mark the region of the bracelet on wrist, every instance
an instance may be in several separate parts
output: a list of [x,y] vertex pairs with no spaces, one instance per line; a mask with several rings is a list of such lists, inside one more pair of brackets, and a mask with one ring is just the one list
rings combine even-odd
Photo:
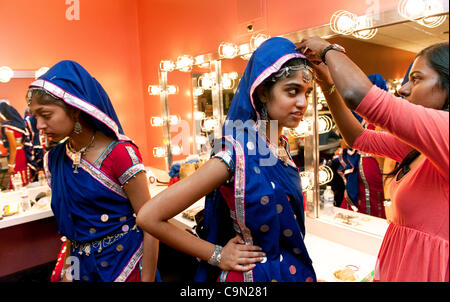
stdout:
[[328,90],[322,90],[322,92],[328,95],[334,94],[332,93],[335,91],[335,87],[336,89],[334,82],[329,88]]
[[223,247],[219,245],[216,245],[213,253],[208,261],[208,263],[214,266],[219,266],[221,259],[221,255]]

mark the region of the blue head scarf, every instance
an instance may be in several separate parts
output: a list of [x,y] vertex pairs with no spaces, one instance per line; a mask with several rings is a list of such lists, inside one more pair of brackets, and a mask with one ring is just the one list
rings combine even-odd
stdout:
[[402,86],[406,84],[409,80],[409,74],[411,70],[412,66],[414,62],[414,60],[409,66],[407,71],[405,75],[401,84]]
[[27,133],[25,124],[20,115],[15,108],[10,105],[5,101],[0,101],[0,113],[4,118],[1,125],[2,139],[4,146],[8,147],[9,145],[4,132],[4,128],[9,128],[22,133],[24,135],[28,134]]
[[271,75],[279,71],[283,64],[292,59],[297,58],[307,59],[305,56],[296,50],[296,45],[287,39],[279,37],[275,37],[265,41],[253,54],[250,59],[243,75],[239,83],[226,119],[228,121],[240,120],[244,122],[250,120],[256,121],[260,119],[260,115],[255,106],[255,101],[253,98],[253,94],[258,86]]
[[[292,59],[299,58],[305,59],[304,55],[297,51],[295,44],[284,38],[276,37],[267,40],[254,52],[248,63],[235,94],[224,125],[222,129],[225,143],[215,145],[215,151],[226,150],[234,150],[233,158],[234,166],[234,182],[235,226],[241,230],[244,241],[249,244],[256,243],[268,253],[268,259],[277,254],[276,261],[269,260],[264,264],[244,274],[244,280],[264,281],[268,278],[287,281],[298,281],[310,276],[311,280],[315,279],[314,271],[302,238],[305,232],[304,223],[303,200],[298,169],[289,165],[284,165],[273,152],[269,152],[269,158],[275,158],[274,165],[264,165],[261,160],[265,156],[259,146],[266,146],[266,141],[258,132],[258,123],[261,119],[253,95],[257,87],[272,75],[278,72],[285,63]],[[233,224],[230,225],[230,212],[220,188],[208,194],[205,200],[204,224],[197,230],[201,237],[215,244],[225,244],[234,234]],[[297,274],[294,276],[280,269],[284,264],[279,262],[280,245],[287,249],[287,245],[299,253],[295,257],[287,252],[283,257],[292,257],[291,261],[296,262]],[[194,281],[215,280],[213,268],[205,262],[201,262]],[[284,229],[292,230],[292,234],[287,241],[279,245],[280,231]],[[268,203],[270,209],[264,206],[264,198],[276,200],[284,210],[281,214],[274,208],[276,203]],[[256,230],[262,223],[267,223],[273,232],[264,233]],[[243,125],[238,125],[235,121],[241,121]],[[285,197],[292,196],[291,200]],[[233,234],[227,234],[230,230]]]
[[6,125],[16,128],[14,129],[20,132],[25,133],[25,124],[22,118],[15,108],[7,103],[6,101],[1,101],[0,104],[0,112],[6,120],[2,121],[2,126]]
[[129,140],[124,134],[121,126],[111,102],[106,92],[96,79],[91,76],[81,65],[73,61],[67,60],[58,63],[51,68],[34,82],[30,84],[30,88],[35,87],[43,88],[49,93],[61,99],[69,105],[79,109],[92,117],[96,128],[111,137],[121,140]]

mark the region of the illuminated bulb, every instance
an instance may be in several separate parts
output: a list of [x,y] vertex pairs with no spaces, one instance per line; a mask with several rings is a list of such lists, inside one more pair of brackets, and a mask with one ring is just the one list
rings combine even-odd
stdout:
[[234,85],[234,80],[226,76],[222,78],[222,83],[223,89],[232,89]]
[[213,131],[215,129],[219,126],[219,121],[213,118],[209,118],[211,119],[207,119],[203,120],[203,124],[202,131],[209,132]]
[[35,72],[35,77],[36,79],[45,74],[49,69],[49,67],[42,67]]
[[373,38],[376,34],[378,30],[378,29],[374,28],[370,28],[373,27],[373,21],[371,17],[366,16],[362,16],[357,18],[357,23],[355,31],[353,34],[354,37],[362,39],[369,39]]
[[398,5],[398,11],[401,16],[405,18],[410,20],[414,20],[423,16],[425,12],[427,6],[426,4],[426,0],[401,0]]
[[198,86],[205,90],[211,89],[214,84],[214,81],[212,76],[210,75],[212,74],[204,74],[200,76],[198,80]]
[[176,68],[183,72],[190,72],[194,63],[194,60],[192,56],[186,55],[181,56],[177,57]]
[[171,85],[167,86],[167,93],[170,95],[177,94],[178,92],[178,87],[174,85]]
[[318,128],[319,134],[327,133],[328,132],[332,129],[334,124],[333,123],[332,119],[329,116],[325,115],[320,115],[318,121]]
[[182,152],[182,148],[180,146],[176,145],[175,145],[173,146],[172,146],[171,150],[173,155],[180,155]]
[[195,65],[200,65],[205,64],[205,57],[204,55],[200,55],[196,57],[195,56],[194,63],[195,61]]
[[333,31],[339,34],[348,35],[353,33],[357,23],[356,18],[357,20],[357,16],[350,12],[342,10],[339,10],[332,15],[330,22],[330,26]]
[[231,59],[235,57],[238,53],[238,48],[235,44],[227,42],[222,42],[219,46],[219,51],[218,49],[219,55],[220,57],[225,58]]
[[250,42],[250,49],[255,50],[265,41],[270,38],[270,36],[265,34],[260,34],[262,33],[255,35],[254,35],[251,37]]
[[320,103],[318,103],[317,106],[317,110],[319,111],[323,109],[323,105]]
[[173,61],[167,60],[162,60],[160,63],[160,69],[161,71],[170,72],[174,70],[175,68],[175,63]]
[[1,68],[0,66],[0,82],[5,83],[9,82],[12,77],[13,77],[14,73],[13,71],[10,67],[6,66],[2,66]]
[[195,87],[194,89],[193,87],[193,95],[195,96],[199,96],[203,94],[204,92],[203,88],[199,87]]
[[319,180],[319,185],[323,185],[329,183],[333,178],[333,172],[331,168],[329,166],[325,165],[321,165],[319,168],[318,174]]
[[162,126],[164,123],[164,119],[161,117],[151,117],[151,125],[155,127]]
[[169,118],[169,120],[170,124],[175,125],[179,123],[179,119],[178,116],[174,115],[170,115]]
[[157,158],[165,157],[166,155],[166,149],[162,147],[154,147],[153,150],[153,156]]
[[226,75],[231,79],[235,80],[238,79],[239,76],[237,72],[231,72]]
[[155,85],[149,85],[148,88],[148,93],[151,95],[159,95],[161,92],[162,91],[160,87]]
[[201,120],[205,118],[205,112],[194,112],[194,119],[197,120]]
[[445,15],[430,17],[428,17],[437,14],[442,13],[444,9],[443,8],[441,1],[437,0],[427,0],[426,2],[426,6],[425,10],[423,14],[424,16],[425,17],[417,21],[420,24],[427,27],[432,28],[440,26],[446,20],[447,16]]

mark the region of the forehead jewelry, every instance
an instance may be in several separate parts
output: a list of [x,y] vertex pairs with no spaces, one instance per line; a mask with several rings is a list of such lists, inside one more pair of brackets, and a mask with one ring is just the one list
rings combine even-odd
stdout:
[[284,77],[282,76],[289,77],[290,73],[290,71],[302,71],[302,78],[305,83],[307,83],[311,82],[314,76],[314,72],[312,68],[308,66],[304,65],[297,65],[293,66],[289,66],[282,68],[276,73],[272,79],[273,83],[274,82],[279,78]]

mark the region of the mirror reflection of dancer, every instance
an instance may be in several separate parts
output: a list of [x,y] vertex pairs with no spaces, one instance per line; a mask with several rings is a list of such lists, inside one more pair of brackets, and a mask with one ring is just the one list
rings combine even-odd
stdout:
[[[295,282],[316,281],[315,273],[303,240],[305,233],[305,218],[299,172],[289,154],[288,140],[280,134],[283,127],[294,128],[298,126],[308,105],[307,97],[312,89],[313,72],[304,56],[295,49],[295,45],[287,39],[278,37],[265,41],[253,54],[249,61],[232,102],[223,131],[224,138],[216,142],[211,159],[190,176],[169,187],[143,206],[138,215],[138,223],[142,228],[169,245],[202,260],[195,281],[269,281],[290,281]],[[193,236],[167,221],[206,195],[205,206],[204,228],[201,233],[204,240]]]
[[[0,101],[0,116],[3,145],[8,149],[8,172],[11,177],[18,172],[20,174],[23,185],[24,186],[29,183],[29,178],[27,168],[27,161],[25,152],[23,148],[23,138],[27,133],[24,121],[23,120],[20,115],[14,107],[10,105],[5,101]],[[11,178],[9,184],[9,189],[13,189]]]
[[61,274],[63,281],[70,280],[70,273],[74,274],[72,281],[153,281],[155,277],[158,248],[158,241],[137,227],[135,216],[144,202],[150,199],[148,183],[140,153],[137,147],[124,133],[108,96],[100,84],[78,63],[71,61],[62,61],[54,66],[38,79],[31,84],[27,95],[28,105],[37,122],[37,128],[45,132],[48,138],[59,143],[44,155],[44,170],[52,192],[51,206],[57,222],[59,233],[67,238],[65,252]]
[[27,134],[24,138],[24,147],[27,158],[27,162],[30,174],[29,177],[30,181],[37,181],[38,172],[43,170],[43,160],[45,147],[42,143],[40,132],[37,128],[37,120],[33,117],[29,111],[28,107],[25,112],[24,121],[27,130]]
[[[345,185],[344,197],[340,206],[342,208],[358,211],[358,212],[382,218],[385,218],[383,182],[381,168],[374,155],[353,149],[346,145],[344,139],[343,143],[344,147],[340,149],[338,154],[333,159],[337,164],[337,172],[342,178]],[[368,77],[372,83],[383,90],[388,91],[386,83],[380,74],[371,74]],[[353,114],[365,129],[375,130],[375,126],[369,123],[352,110]]]
[[[432,45],[418,53],[409,74],[409,81],[398,91],[405,99],[397,97],[373,85],[366,76],[342,51],[339,47],[317,37],[312,37],[301,41],[299,48],[311,60],[317,63],[316,68],[319,75],[321,88],[328,90],[334,83],[338,93],[325,94],[330,109],[339,129],[348,145],[361,151],[391,158],[400,163],[392,173],[394,178],[390,185],[390,195],[392,202],[392,221],[389,225],[379,252],[374,275],[374,281],[449,281],[449,97],[449,42]],[[352,114],[349,108],[354,110],[369,122],[381,128],[386,132],[364,130]]]

